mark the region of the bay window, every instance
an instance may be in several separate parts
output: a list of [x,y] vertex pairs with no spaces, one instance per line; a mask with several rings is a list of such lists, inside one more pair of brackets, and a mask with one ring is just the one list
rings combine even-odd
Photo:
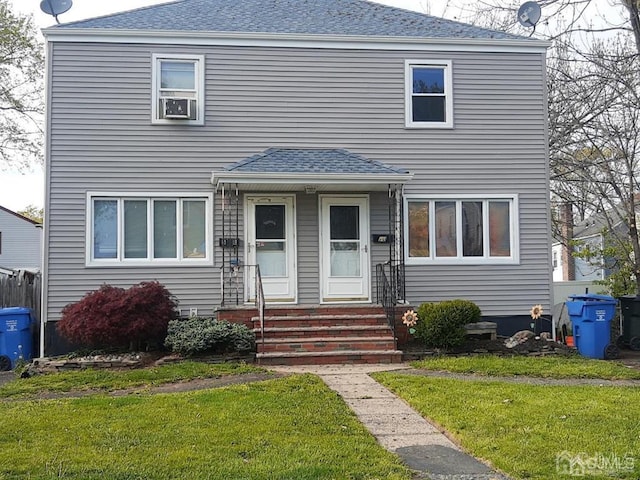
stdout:
[[107,194],[94,193],[88,195],[87,207],[87,222],[88,226],[87,239],[88,264],[123,263],[159,263],[208,261],[211,257],[210,247],[212,243],[210,239],[211,196],[207,194],[199,196],[152,196],[131,194],[114,196]]
[[446,197],[432,198],[409,196],[405,199],[405,254],[407,264],[417,264],[433,262],[458,263],[517,263],[518,256],[517,197],[512,195],[487,198],[450,198]]

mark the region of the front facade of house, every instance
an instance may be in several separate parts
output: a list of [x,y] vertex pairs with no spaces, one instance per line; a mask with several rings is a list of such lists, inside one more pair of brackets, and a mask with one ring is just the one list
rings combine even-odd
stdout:
[[255,298],[255,265],[259,265],[266,303],[295,305],[376,303],[376,266],[386,262],[404,267],[404,297],[410,304],[456,298],[474,300],[488,318],[525,316],[533,304],[551,305],[545,78],[545,43],[498,33],[359,0],[254,2],[187,0],[45,30],[48,54],[47,207],[44,306],[46,322],[58,321],[62,308],[105,283],[126,287],[144,280],[160,280],[179,300],[182,314],[210,315],[222,305],[250,303]]
[[40,271],[41,267],[42,251],[42,225],[26,217],[4,207],[0,206],[0,267],[16,270],[24,269],[32,271]]

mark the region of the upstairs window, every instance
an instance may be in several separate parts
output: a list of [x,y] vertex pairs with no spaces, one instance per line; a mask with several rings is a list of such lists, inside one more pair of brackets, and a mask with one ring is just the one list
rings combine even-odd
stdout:
[[153,80],[154,84],[153,95],[152,122],[162,124],[187,124],[202,125],[204,121],[204,56],[173,55],[153,55]]
[[517,196],[492,198],[472,198],[466,199],[411,197],[407,198],[405,224],[406,234],[406,264],[420,264],[436,262],[445,263],[518,263],[518,253]]
[[406,79],[406,97],[405,102],[406,114],[406,126],[410,128],[453,128],[453,106],[451,74],[451,62],[407,61],[405,73]]

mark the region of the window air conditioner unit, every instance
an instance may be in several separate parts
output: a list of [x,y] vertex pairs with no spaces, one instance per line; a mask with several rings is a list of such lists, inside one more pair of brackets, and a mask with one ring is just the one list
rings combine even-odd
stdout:
[[163,98],[162,102],[164,115],[164,118],[169,119],[191,119],[191,99],[173,98]]

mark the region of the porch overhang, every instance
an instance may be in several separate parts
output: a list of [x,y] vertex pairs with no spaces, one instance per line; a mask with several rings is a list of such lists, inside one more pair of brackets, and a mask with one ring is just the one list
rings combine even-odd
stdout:
[[390,184],[404,184],[410,181],[413,177],[412,173],[391,175],[373,174],[319,174],[271,173],[221,172],[212,172],[211,181],[217,191],[223,185],[233,185],[242,191],[257,191],[265,188],[271,191],[316,193],[314,192],[332,192],[348,190],[361,192],[366,191],[386,191]]
[[211,182],[217,190],[226,185],[232,185],[239,190],[247,191],[304,192],[309,193],[347,191],[361,192],[370,191],[386,191],[389,185],[405,184],[412,179],[413,174],[406,170],[377,161],[371,160],[343,149],[309,148],[305,149],[285,148],[271,148],[261,153],[234,164],[224,170],[212,172]]

